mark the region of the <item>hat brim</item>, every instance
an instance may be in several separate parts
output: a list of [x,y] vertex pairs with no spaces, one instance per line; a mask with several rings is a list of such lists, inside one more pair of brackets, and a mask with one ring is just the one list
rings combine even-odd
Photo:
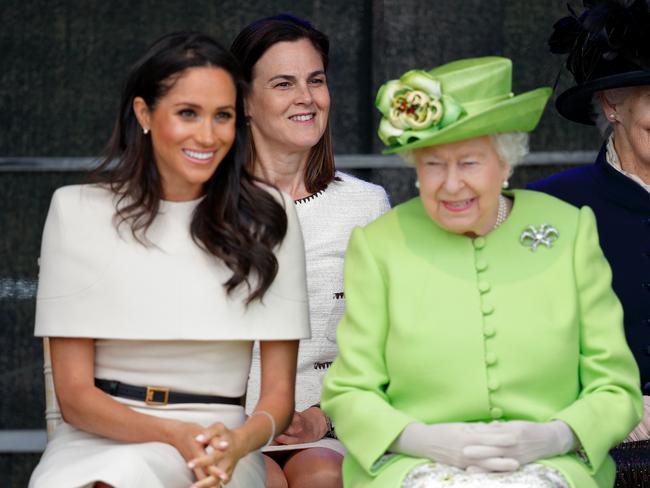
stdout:
[[384,150],[383,154],[388,154],[458,141],[492,134],[510,132],[531,132],[537,125],[552,91],[550,87],[543,87],[513,97],[498,103],[484,111],[464,117],[425,138],[415,140],[404,145],[390,147]]
[[599,91],[609,89],[645,85],[650,85],[650,70],[644,71],[632,71],[595,79],[586,82],[567,89],[557,97],[555,104],[558,111],[562,116],[569,120],[587,125],[594,125],[592,101],[594,94]]

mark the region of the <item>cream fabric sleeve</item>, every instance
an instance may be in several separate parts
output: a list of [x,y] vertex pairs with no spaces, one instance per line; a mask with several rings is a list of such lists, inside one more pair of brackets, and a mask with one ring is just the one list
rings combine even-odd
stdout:
[[293,202],[286,196],[278,197],[285,208],[288,222],[285,238],[275,250],[278,267],[276,278],[262,300],[245,305],[248,289],[241,287],[227,295],[222,285],[232,274],[222,261],[207,253],[193,241],[189,232],[193,207],[184,203],[180,205],[166,204],[151,226],[151,246],[145,246],[135,240],[127,229],[118,234],[113,223],[115,209],[112,192],[99,187],[83,185],[63,188],[55,192],[44,230],[41,254],[35,330],[36,336],[55,336],[145,340],[287,340],[310,337],[309,326],[303,240]]

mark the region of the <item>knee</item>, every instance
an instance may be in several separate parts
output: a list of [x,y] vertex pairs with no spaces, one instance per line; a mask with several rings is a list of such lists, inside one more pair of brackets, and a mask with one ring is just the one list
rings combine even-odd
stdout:
[[308,470],[304,472],[304,478],[298,481],[294,486],[293,482],[289,488],[339,488],[343,486],[342,481],[341,464],[328,463],[317,466],[312,472]]
[[288,483],[281,469],[279,473],[275,472],[270,473],[267,469],[267,476],[265,486],[265,488],[288,488]]
[[306,454],[303,456],[298,455],[285,464],[284,470],[289,484],[289,488],[338,488],[343,486],[341,470],[342,464],[342,456],[326,448],[323,452]]
[[264,454],[264,459],[266,470],[266,479],[265,488],[288,488],[288,483],[284,473],[281,467],[272,459]]

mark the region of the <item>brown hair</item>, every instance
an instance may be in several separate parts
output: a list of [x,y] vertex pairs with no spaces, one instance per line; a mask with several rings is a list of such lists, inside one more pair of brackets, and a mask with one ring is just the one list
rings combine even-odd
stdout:
[[181,32],[166,35],[156,41],[131,68],[123,88],[119,112],[111,138],[107,145],[105,159],[93,174],[93,179],[107,185],[118,197],[116,208],[116,225],[129,224],[134,238],[147,245],[146,232],[158,213],[162,192],[160,175],[156,165],[151,138],[143,133],[132,108],[134,97],[142,97],[150,110],[154,109],[158,100],[166,94],[176,81],[185,71],[194,67],[210,66],[222,68],[230,74],[237,89],[236,112],[236,137],[235,142],[204,187],[205,197],[197,206],[190,225],[191,237],[208,252],[221,260],[232,272],[232,276],[223,284],[228,294],[244,283],[249,291],[246,304],[263,297],[277,274],[278,264],[272,249],[284,239],[288,227],[285,210],[272,195],[258,185],[258,180],[246,171],[244,155],[247,142],[243,105],[241,77],[237,63],[231,54],[210,37],[201,33]]
[[[248,25],[240,32],[231,45],[231,51],[240,63],[247,91],[252,81],[253,68],[257,62],[270,47],[279,42],[291,42],[303,39],[309,40],[320,55],[326,72],[328,66],[329,40],[327,36],[318,30],[309,21],[287,14],[282,14],[258,20]],[[320,140],[311,150],[307,163],[305,175],[305,187],[311,193],[315,193],[326,188],[329,183],[335,179],[335,165],[329,118],[325,130]],[[253,164],[256,158],[256,151],[249,127],[249,140],[246,156],[249,165]]]

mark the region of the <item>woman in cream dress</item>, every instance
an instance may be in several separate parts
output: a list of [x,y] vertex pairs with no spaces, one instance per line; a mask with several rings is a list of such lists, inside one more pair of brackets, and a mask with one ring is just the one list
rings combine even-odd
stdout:
[[[30,482],[30,487],[65,488],[87,487],[150,488],[229,486],[247,488],[264,486],[264,465],[257,450],[288,424],[292,411],[298,339],[309,336],[302,239],[292,202],[277,191],[260,184],[245,171],[241,152],[244,121],[237,67],[230,54],[209,37],[195,33],[177,33],[161,37],[132,68],[123,91],[120,111],[102,171],[103,184],[66,187],[55,192],[44,229],[35,335],[50,337],[56,395],[65,421],[56,430]],[[242,406],[254,340],[260,340],[264,365],[259,403],[248,419]],[[114,159],[118,164],[109,172],[105,171]]]

